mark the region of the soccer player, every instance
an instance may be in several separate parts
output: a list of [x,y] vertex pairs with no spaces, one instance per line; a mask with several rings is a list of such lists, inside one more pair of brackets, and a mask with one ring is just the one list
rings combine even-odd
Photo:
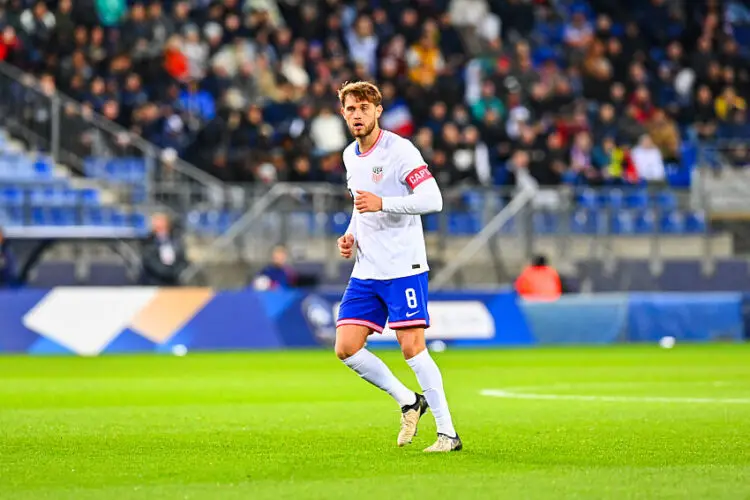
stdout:
[[[430,407],[437,424],[437,441],[425,452],[445,452],[462,450],[462,443],[454,428],[443,387],[440,370],[426,349],[425,330],[430,323],[427,307],[428,267],[420,215],[441,211],[442,198],[439,188],[416,147],[409,141],[379,127],[382,95],[376,86],[368,82],[346,83],[338,92],[343,115],[355,140],[343,153],[348,189],[354,200],[352,219],[346,233],[337,240],[342,257],[351,258],[356,253],[354,269],[339,309],[335,349],[337,356],[361,377],[389,394],[401,407],[401,426],[397,441],[398,446],[409,444],[416,433],[419,420]],[[365,348],[367,337],[375,332],[382,333],[387,320],[396,335],[406,361],[415,373],[424,395],[413,392],[398,380],[382,360]]]

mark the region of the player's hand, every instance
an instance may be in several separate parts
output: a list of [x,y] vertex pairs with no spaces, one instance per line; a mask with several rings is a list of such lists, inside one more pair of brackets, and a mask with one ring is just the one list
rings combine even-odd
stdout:
[[340,253],[341,256],[347,259],[351,258],[353,254],[355,239],[352,234],[346,234],[338,238],[337,242]]
[[382,198],[372,193],[366,191],[358,190],[354,202],[355,207],[360,213],[373,212],[378,212],[382,210]]

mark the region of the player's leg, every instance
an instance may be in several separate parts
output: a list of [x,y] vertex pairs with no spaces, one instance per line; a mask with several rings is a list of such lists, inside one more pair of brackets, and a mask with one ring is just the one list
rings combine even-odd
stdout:
[[414,372],[437,423],[438,441],[424,451],[446,451],[461,450],[462,444],[455,430],[445,394],[441,372],[426,347],[425,328],[429,328],[429,315],[427,309],[427,273],[392,281],[389,300],[389,326],[395,330],[405,359]]
[[335,350],[337,357],[361,377],[392,396],[401,407],[412,405],[418,397],[401,382],[395,376],[383,361],[365,348],[366,339],[373,331],[381,333],[386,321],[386,312],[384,306],[368,284],[352,278],[348,286],[339,309]]

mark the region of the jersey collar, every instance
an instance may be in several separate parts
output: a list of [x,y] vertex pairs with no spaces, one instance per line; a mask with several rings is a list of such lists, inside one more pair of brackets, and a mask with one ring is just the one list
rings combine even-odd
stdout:
[[365,157],[372,153],[376,148],[381,140],[384,134],[384,130],[381,129],[377,138],[373,145],[364,153],[360,153],[359,144],[357,141],[355,144],[355,152],[358,157]]

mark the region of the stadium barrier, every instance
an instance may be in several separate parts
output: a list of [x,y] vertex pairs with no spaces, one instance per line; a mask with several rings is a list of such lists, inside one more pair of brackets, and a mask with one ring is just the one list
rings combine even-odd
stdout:
[[[93,356],[103,353],[148,352],[180,353],[189,350],[249,350],[317,347],[333,343],[339,294],[298,291],[217,291],[206,288],[63,288],[48,290],[0,290],[0,352],[39,354],[73,354]],[[519,300],[512,290],[501,290],[496,292],[445,292],[432,294],[429,310],[433,325],[428,331],[428,339],[444,340],[448,345],[487,347],[545,344],[604,344],[618,342],[651,342],[668,335],[686,341],[742,341],[750,322],[750,299],[742,293],[644,293],[567,296],[554,303],[532,303]],[[384,335],[372,335],[370,345],[390,345],[396,340],[393,332],[387,329]]]

